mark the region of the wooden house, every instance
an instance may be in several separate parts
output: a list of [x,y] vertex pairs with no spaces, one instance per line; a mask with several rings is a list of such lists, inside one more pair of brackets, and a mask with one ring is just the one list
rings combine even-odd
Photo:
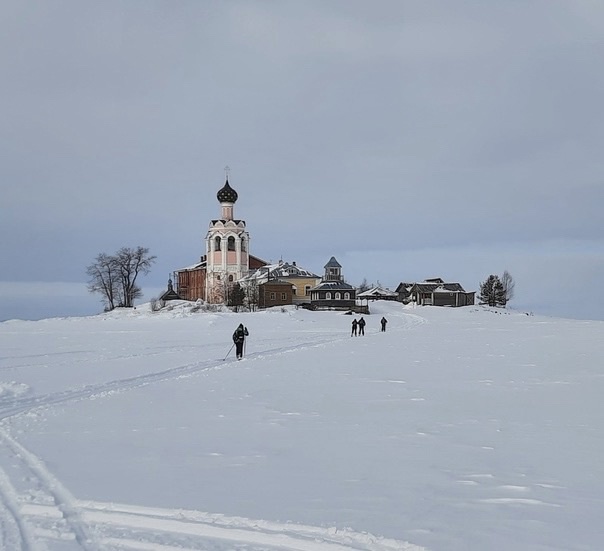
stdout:
[[163,301],[180,300],[181,298],[176,292],[173,287],[172,279],[170,278],[169,277],[168,283],[168,287],[166,291],[159,297],[159,301]]
[[274,279],[272,279],[258,285],[258,308],[263,309],[279,306],[291,305],[293,293],[291,283],[285,281]]
[[397,300],[400,302],[407,303],[411,301],[411,290],[414,284],[415,283],[401,282],[397,287],[395,291],[397,294]]
[[[258,289],[271,283],[276,281],[288,283],[291,288],[291,293],[287,293],[291,298],[287,304],[298,304],[310,303],[310,290],[320,282],[321,278],[313,273],[300,267],[294,262],[291,264],[281,261],[276,264],[268,264],[260,267],[238,282],[244,287],[249,287],[256,285]],[[263,306],[263,304],[269,304],[271,300],[261,301],[259,295],[258,306],[261,308],[270,306]],[[281,302],[277,305],[285,304]]]
[[269,264],[262,266],[239,281],[244,287],[252,284],[261,285],[271,280],[278,280],[286,282],[290,284],[292,288],[292,299],[290,304],[301,305],[299,304],[310,303],[310,290],[318,285],[322,279],[319,276],[299,266],[294,262],[290,264],[279,260],[278,264]]
[[432,278],[416,283],[402,283],[397,287],[397,291],[399,298],[403,295],[403,302],[413,302],[419,305],[425,305],[459,307],[475,304],[475,292],[466,292],[459,283],[447,283],[440,278]]
[[344,281],[341,271],[341,266],[333,256],[324,267],[325,271],[323,279],[318,285],[310,290],[311,306],[314,309],[353,310],[357,309],[356,298],[356,288]]
[[176,282],[177,294],[184,300],[195,301],[199,299],[206,301],[206,258],[204,254],[201,258],[200,262],[191,266],[179,269],[174,272],[174,277]]
[[391,300],[395,301],[398,300],[398,293],[378,286],[356,294],[356,298],[360,300]]

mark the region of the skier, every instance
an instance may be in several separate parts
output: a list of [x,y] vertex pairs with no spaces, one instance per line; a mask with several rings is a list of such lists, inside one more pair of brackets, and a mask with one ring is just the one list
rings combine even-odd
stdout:
[[386,327],[387,321],[385,317],[382,317],[381,322],[381,331],[384,332],[386,331]]
[[237,328],[233,334],[232,338],[234,343],[236,347],[236,356],[239,361],[243,356],[243,352],[245,339],[249,334],[248,329],[241,323]]
[[352,322],[352,329],[351,336],[357,336],[357,329],[358,323],[355,317]]
[[363,317],[361,317],[358,322],[359,334],[360,335],[364,335],[364,328],[366,323]]

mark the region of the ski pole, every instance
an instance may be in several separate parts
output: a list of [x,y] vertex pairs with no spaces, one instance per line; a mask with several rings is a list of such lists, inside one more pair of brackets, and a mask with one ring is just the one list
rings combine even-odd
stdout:
[[227,353],[227,354],[223,359],[224,362],[232,350],[235,345],[235,343],[233,343],[233,344]]

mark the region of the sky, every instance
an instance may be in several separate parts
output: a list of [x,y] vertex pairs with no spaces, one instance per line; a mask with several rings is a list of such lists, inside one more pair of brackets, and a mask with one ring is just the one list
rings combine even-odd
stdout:
[[[371,302],[364,336],[350,337],[351,317],[340,312],[312,312],[291,307],[248,313],[192,311],[192,303],[171,303],[161,312],[152,312],[149,305],[92,316],[36,321],[5,321],[0,326],[0,546],[27,551],[191,551],[195,550],[234,551],[478,551],[595,550],[601,548],[604,507],[604,421],[603,408],[604,322],[555,318],[476,306],[463,308],[405,307],[397,302]],[[249,328],[243,361],[235,360],[231,337],[239,322]],[[379,330],[382,315],[388,320],[385,333]]]
[[358,286],[364,279],[394,288],[401,282],[439,277],[475,291],[490,274],[511,273],[516,283],[515,308],[561,317],[604,319],[604,297],[597,291],[604,276],[603,174],[604,114],[602,110],[604,7],[594,0],[529,0],[522,2],[399,0],[371,2],[346,1],[117,2],[3,0],[0,21],[0,72],[2,76],[0,111],[0,296],[4,297],[0,319],[94,313],[101,307],[99,297],[86,296],[86,268],[100,252],[111,254],[124,246],[146,246],[157,259],[152,272],[141,282],[147,299],[163,290],[172,271],[193,264],[204,252],[209,221],[221,213],[216,197],[230,166],[230,183],[239,194],[234,216],[246,220],[251,238],[251,253],[267,261],[292,261],[320,275],[331,255],[337,258],[348,281]]

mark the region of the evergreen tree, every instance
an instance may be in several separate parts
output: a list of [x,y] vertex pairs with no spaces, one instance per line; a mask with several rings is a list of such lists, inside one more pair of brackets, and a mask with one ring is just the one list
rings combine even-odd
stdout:
[[245,295],[245,300],[247,304],[250,311],[255,311],[257,307],[259,300],[259,289],[257,280],[253,279],[246,282],[244,289]]
[[228,306],[233,307],[237,313],[242,305],[243,306],[246,296],[244,288],[237,282],[232,285],[228,294]]
[[506,302],[506,297],[505,290],[501,281],[497,275],[490,275],[480,286],[480,293],[479,298],[482,303],[486,303],[490,306],[505,306]]
[[494,285],[495,297],[495,306],[501,306],[506,307],[506,295],[505,290],[501,281],[498,277]]

